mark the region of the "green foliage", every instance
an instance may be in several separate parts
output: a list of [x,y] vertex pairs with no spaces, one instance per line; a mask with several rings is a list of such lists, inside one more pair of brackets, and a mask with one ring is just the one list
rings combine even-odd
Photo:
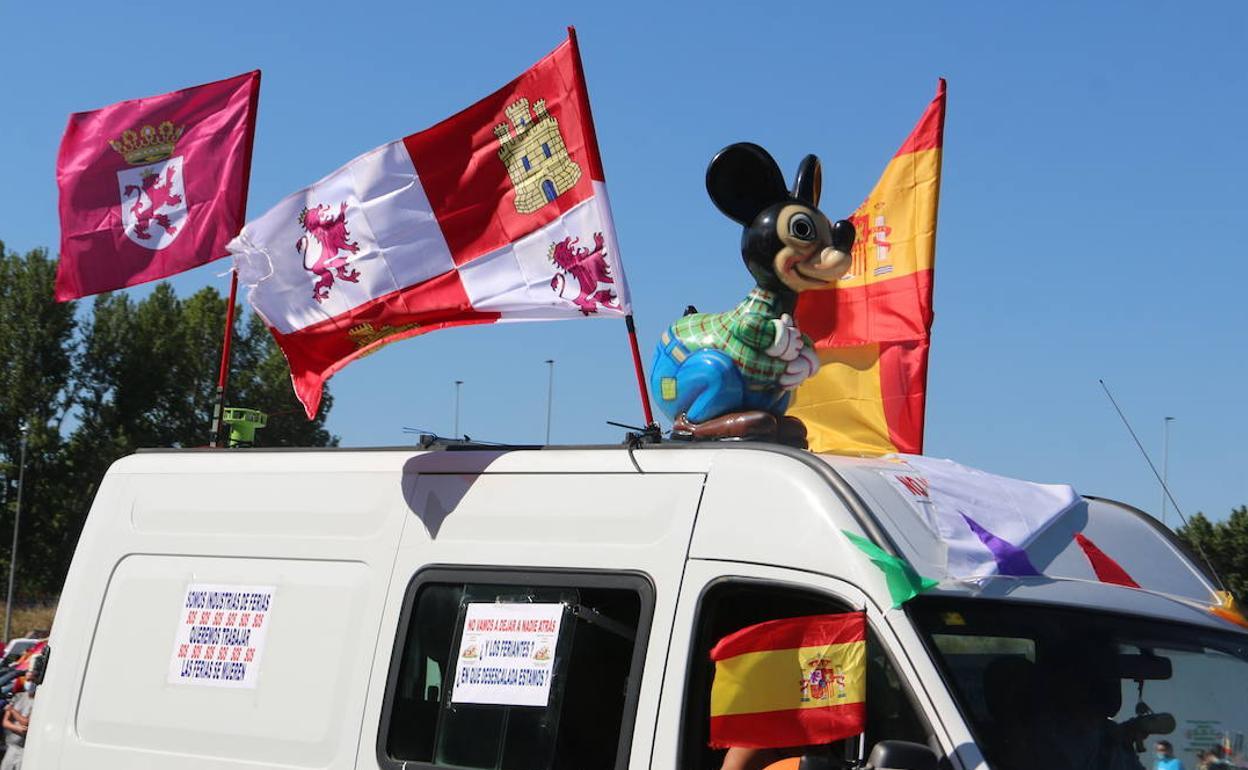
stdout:
[[[26,467],[23,494],[22,542],[30,561],[24,565],[19,559],[19,578],[48,586],[50,575],[46,561],[54,547],[63,547],[66,537],[76,537],[79,525],[67,507],[75,495],[61,483],[68,470],[62,426],[72,407],[72,363],[75,327],[75,303],[55,303],[53,296],[56,266],[44,250],[35,250],[23,255],[8,252],[0,242],[0,357],[5,363],[0,369],[0,472],[4,477],[4,506],[0,514],[0,541],[7,544],[12,533],[21,451],[21,424],[27,424]],[[8,548],[0,549],[0,576],[7,577]],[[62,573],[68,557],[56,557],[54,569]]]
[[[86,429],[82,440],[97,444],[121,446],[127,451],[145,447],[188,447],[208,444],[227,300],[213,288],[204,288],[183,301],[177,298],[169,285],[161,282],[145,300],[135,303],[126,295],[100,295],[95,300],[92,319],[84,323],[78,361],[80,421]],[[307,421],[292,389],[286,362],[260,318],[252,314],[244,324],[235,319],[231,377],[227,405],[252,407],[270,414],[269,426],[257,434],[257,446],[327,446],[338,441],[323,428],[332,399],[326,400],[315,420]]]
[[1240,602],[1248,601],[1248,504],[1234,509],[1225,521],[1212,523],[1202,513],[1198,513],[1185,525],[1177,530],[1175,534],[1197,554],[1204,553],[1229,589]]
[[[43,249],[20,255],[6,251],[0,242],[0,380],[0,500],[0,580],[6,579],[21,447],[20,424],[29,424],[15,604],[36,600],[58,592],[84,520],[102,476],[115,460],[144,447],[194,447],[208,444],[227,301],[214,288],[205,288],[182,300],[167,283],[158,284],[146,298],[135,302],[127,293],[96,296],[88,313],[78,313],[78,303],[56,303],[53,298],[56,264]],[[259,317],[236,318],[228,405],[256,408],[270,415],[269,426],[257,433],[257,446],[328,446],[338,442],[323,426],[333,400],[327,395],[317,419],[308,422],[293,393],[285,360]]]

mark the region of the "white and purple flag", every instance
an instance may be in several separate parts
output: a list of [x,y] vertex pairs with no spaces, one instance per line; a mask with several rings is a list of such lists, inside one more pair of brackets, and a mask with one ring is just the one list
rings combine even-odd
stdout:
[[957,579],[1002,575],[1022,577],[1039,575],[1024,549],[1081,500],[1072,486],[1061,484],[1041,484],[995,475],[948,460],[914,455],[893,455],[914,470],[913,476],[885,474],[947,548],[947,576]]

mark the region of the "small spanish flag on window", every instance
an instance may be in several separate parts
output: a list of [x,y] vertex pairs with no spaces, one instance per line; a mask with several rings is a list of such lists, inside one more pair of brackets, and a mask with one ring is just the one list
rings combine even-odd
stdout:
[[864,612],[812,616],[770,621],[742,629],[723,638],[710,652],[716,671],[711,694],[710,745],[714,747],[782,748],[823,744],[862,733],[865,725],[865,616]]

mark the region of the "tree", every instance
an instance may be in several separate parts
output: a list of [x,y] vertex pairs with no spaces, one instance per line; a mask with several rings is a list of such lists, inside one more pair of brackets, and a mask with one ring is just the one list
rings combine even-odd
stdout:
[[105,294],[95,298],[92,318],[84,323],[81,348],[76,361],[80,424],[72,439],[94,447],[114,446],[126,453],[142,447],[192,446],[207,443],[211,354],[200,342],[183,302],[177,298],[169,284],[161,282],[146,299],[135,304],[127,294]]
[[[8,542],[14,523],[22,425],[28,425],[22,520],[22,544],[18,562],[18,578],[25,583],[43,584],[47,578],[49,544],[63,544],[66,532],[75,530],[67,504],[68,492],[61,483],[66,471],[62,428],[72,406],[72,361],[76,303],[58,303],[53,299],[56,265],[41,248],[22,255],[7,251],[0,241],[0,359],[5,363],[0,369],[0,460],[5,504],[0,514],[0,542]],[[0,567],[7,576],[9,548],[1,548]]]
[[[134,303],[127,295],[102,295],[95,300],[93,318],[85,325],[77,371],[80,380],[81,426],[74,436],[87,443],[117,446],[129,451],[143,447],[187,447],[207,444],[215,394],[226,301],[214,288],[208,287],[181,301],[167,283],[160,283],[142,302]],[[291,385],[285,360],[262,321],[252,314],[234,335],[228,405],[257,408],[271,415],[270,426],[258,433],[257,444],[264,446],[324,446],[338,443],[323,427],[332,399],[311,422],[304,419]]]
[[[168,283],[157,284],[148,296],[136,302],[126,293],[97,295],[87,316],[76,322],[77,303],[53,301],[56,263],[41,249],[20,256],[6,251],[0,242],[0,354],[6,364],[0,370],[0,492],[0,543],[7,543],[12,532],[20,449],[20,424],[29,425],[18,569],[19,601],[40,598],[58,592],[95,492],[107,468],[118,459],[144,447],[190,447],[208,444],[227,301],[214,288],[205,288],[182,300]],[[257,444],[265,446],[324,446],[338,443],[323,425],[333,399],[326,398],[316,419],[307,421],[293,393],[285,360],[261,320],[253,315],[237,321],[228,405],[255,407],[272,415],[269,426],[258,434]],[[0,569],[7,571],[10,552],[0,544]]]
[[1248,601],[1248,504],[1234,509],[1225,521],[1212,523],[1202,513],[1198,513],[1185,525],[1176,530],[1177,536],[1197,554],[1204,553],[1226,585],[1239,601]]

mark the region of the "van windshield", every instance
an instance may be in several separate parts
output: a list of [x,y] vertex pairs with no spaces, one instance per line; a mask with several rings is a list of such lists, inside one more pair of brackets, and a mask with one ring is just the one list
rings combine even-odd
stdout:
[[1248,635],[1090,611],[982,599],[970,600],[928,596],[916,598],[906,606],[943,670],[989,764],[997,770],[1225,770],[1248,766]]

